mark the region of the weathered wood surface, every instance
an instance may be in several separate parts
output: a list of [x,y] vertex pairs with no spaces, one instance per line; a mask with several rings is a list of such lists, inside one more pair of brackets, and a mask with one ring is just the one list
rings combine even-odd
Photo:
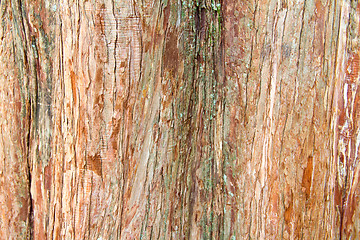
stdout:
[[359,53],[360,5],[357,1],[307,0],[196,0],[93,0],[89,1],[51,0],[1,0],[0,5],[1,12],[0,45],[0,128],[0,239],[11,239],[208,239],[356,239],[360,237],[360,163],[360,106]]

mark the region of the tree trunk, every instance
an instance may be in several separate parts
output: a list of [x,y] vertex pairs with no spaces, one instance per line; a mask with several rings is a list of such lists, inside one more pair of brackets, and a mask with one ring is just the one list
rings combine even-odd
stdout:
[[0,124],[1,128],[0,149],[0,239],[290,239],[360,239],[360,98],[359,61],[360,2],[347,0],[336,1],[328,0],[101,0],[2,0],[0,38]]

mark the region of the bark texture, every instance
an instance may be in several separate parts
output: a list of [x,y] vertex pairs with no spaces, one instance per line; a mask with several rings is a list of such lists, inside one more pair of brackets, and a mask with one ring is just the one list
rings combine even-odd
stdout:
[[0,0],[0,55],[0,239],[341,239],[360,239],[360,75],[359,71],[360,49],[360,2],[347,0],[105,0]]

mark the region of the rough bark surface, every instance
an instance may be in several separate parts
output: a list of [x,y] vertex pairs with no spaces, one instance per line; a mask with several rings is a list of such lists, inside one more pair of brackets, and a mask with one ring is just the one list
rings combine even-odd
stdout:
[[1,0],[0,5],[0,128],[0,239],[339,239],[360,239],[360,75],[359,71],[360,49],[360,2],[347,0],[195,0]]

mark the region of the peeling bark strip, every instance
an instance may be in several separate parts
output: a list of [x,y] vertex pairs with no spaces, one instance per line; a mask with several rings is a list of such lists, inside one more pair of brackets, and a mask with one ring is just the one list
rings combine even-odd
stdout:
[[9,239],[288,239],[357,239],[360,233],[360,163],[360,127],[359,34],[360,4],[355,1],[307,0],[289,1],[259,0],[242,1],[232,0],[98,0],[94,1],[46,0],[2,0],[0,4],[1,25],[0,30],[0,128],[0,238]]

